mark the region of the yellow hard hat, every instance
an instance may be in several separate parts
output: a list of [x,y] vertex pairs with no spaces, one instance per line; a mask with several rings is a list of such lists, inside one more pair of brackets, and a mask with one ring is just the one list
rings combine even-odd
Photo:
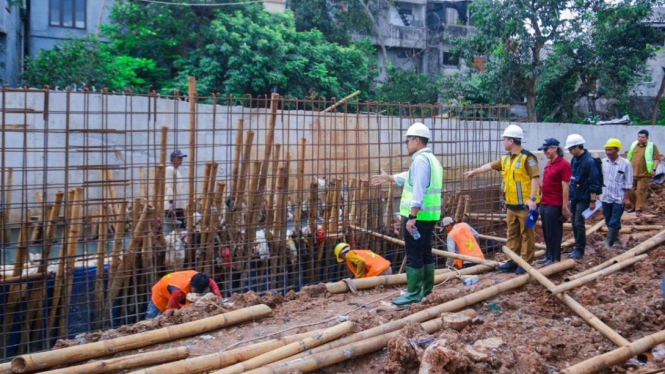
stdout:
[[619,150],[622,148],[622,144],[620,140],[616,138],[609,138],[605,144],[604,148],[618,148]]
[[344,258],[343,260],[340,255],[342,251],[346,248],[350,248],[349,244],[343,242],[341,243],[340,243],[335,247],[334,252],[337,259],[337,262],[340,263],[344,262]]

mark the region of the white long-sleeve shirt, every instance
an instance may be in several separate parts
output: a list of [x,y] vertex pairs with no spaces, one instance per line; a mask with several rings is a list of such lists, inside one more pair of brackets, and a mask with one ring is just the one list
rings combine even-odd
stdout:
[[[433,152],[427,147],[413,153],[412,158],[413,162],[410,168],[411,172],[411,181],[413,185],[413,196],[411,206],[411,208],[422,208],[423,200],[430,182],[431,168],[429,161],[426,157],[417,157],[423,153],[431,153]],[[409,171],[408,171],[392,175],[394,180],[399,186],[403,186],[409,176]]]
[[173,209],[186,209],[186,198],[183,180],[180,171],[172,165],[165,168],[165,178],[164,205],[165,209],[169,208],[171,202],[173,202]]

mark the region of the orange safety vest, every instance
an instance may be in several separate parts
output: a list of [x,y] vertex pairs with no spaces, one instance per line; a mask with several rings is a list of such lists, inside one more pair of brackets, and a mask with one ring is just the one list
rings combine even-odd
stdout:
[[[179,289],[186,294],[191,292],[191,278],[198,273],[197,271],[189,270],[185,271],[173,272],[162,277],[152,288],[152,300],[155,305],[160,311],[165,312],[171,295],[169,288],[171,286]],[[191,303],[186,301],[183,305],[184,306],[190,305]]]
[[[363,278],[372,277],[377,276],[390,267],[391,263],[379,255],[376,254],[370,250],[350,250],[349,253],[353,252],[360,257],[365,261],[365,268],[366,272]],[[357,270],[356,266],[351,261],[347,260],[346,263],[350,270],[356,275]]]
[[[485,259],[484,255],[481,250],[479,245],[468,224],[464,223],[457,223],[447,235],[453,238],[459,250],[460,254],[481,259]],[[463,267],[463,261],[459,259],[456,259],[453,264],[459,268]]]

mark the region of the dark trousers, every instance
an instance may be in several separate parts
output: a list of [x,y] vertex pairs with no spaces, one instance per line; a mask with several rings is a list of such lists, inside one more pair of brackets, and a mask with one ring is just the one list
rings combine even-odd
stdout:
[[610,228],[614,228],[621,229],[621,217],[623,213],[623,205],[618,203],[607,203],[603,202],[602,204],[603,212],[607,226]]
[[542,222],[542,228],[546,245],[546,253],[545,257],[550,260],[557,262],[561,260],[561,246],[563,233],[562,206],[541,205],[540,210],[540,214]]
[[402,217],[402,229],[405,242],[405,247],[407,259],[407,266],[413,268],[419,269],[429,264],[433,264],[435,260],[431,250],[433,231],[435,225],[438,221],[416,221],[416,227],[421,236],[418,240],[415,240],[406,229],[407,218]]
[[185,229],[186,227],[186,223],[184,209],[178,208],[177,208],[172,211],[174,212],[169,212],[167,209],[165,212],[165,217],[173,219],[174,218],[179,221],[181,222],[180,227],[180,228]]
[[573,229],[575,241],[575,245],[574,249],[584,254],[585,250],[586,242],[586,233],[585,220],[582,214],[585,210],[589,208],[591,202],[587,201],[574,200],[570,202],[571,207],[571,211],[573,219]]

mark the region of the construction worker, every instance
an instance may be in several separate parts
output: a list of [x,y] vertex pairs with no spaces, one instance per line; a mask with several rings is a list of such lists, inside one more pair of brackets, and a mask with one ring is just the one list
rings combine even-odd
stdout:
[[615,243],[621,245],[619,239],[619,235],[621,227],[621,217],[625,208],[631,206],[630,197],[633,185],[633,173],[632,164],[625,159],[619,156],[619,152],[622,148],[622,144],[618,138],[609,138],[605,144],[605,152],[607,157],[602,160],[602,167],[604,183],[602,194],[600,198],[608,231],[605,247],[610,250]]
[[[449,252],[456,253],[481,259],[485,259],[484,255],[477,241],[479,233],[469,225],[463,222],[457,223],[450,217],[445,217],[442,221],[442,225],[447,235],[447,248]],[[476,263],[464,262],[459,259],[455,259],[453,265],[458,268],[474,266]]]
[[400,214],[402,218],[402,228],[408,264],[406,268],[407,280],[407,293],[391,301],[397,305],[407,305],[421,300],[432,292],[434,280],[435,262],[431,249],[432,236],[434,227],[441,217],[441,195],[443,184],[443,169],[439,161],[427,145],[431,137],[430,129],[422,123],[415,123],[410,126],[405,134],[408,153],[412,158],[412,164],[407,172],[391,175],[382,170],[380,175],[374,175],[371,179],[372,186],[391,181],[404,186],[400,204]]
[[547,265],[561,260],[561,246],[563,234],[563,223],[569,219],[572,215],[569,208],[569,186],[572,174],[571,165],[563,156],[563,151],[558,140],[554,138],[548,138],[538,150],[543,151],[548,160],[543,172],[540,211],[543,233],[546,245],[546,253],[544,258],[537,262],[542,265]]
[[170,160],[171,164],[165,168],[165,183],[164,196],[165,218],[174,218],[180,221],[180,227],[185,229],[185,211],[184,209],[186,205],[184,195],[183,179],[178,167],[183,163],[183,158],[188,157],[179,150],[175,150],[170,155]]
[[574,251],[567,256],[571,259],[582,259],[585,253],[586,241],[586,234],[585,219],[582,213],[589,208],[593,211],[596,207],[597,195],[602,194],[602,187],[600,182],[601,176],[596,162],[589,152],[584,148],[585,140],[580,134],[570,134],[567,138],[565,146],[568,151],[574,156],[571,163],[572,173],[569,196],[570,200],[570,210],[573,216],[573,229],[575,241]]
[[349,244],[345,243],[339,243],[335,248],[334,252],[338,263],[346,262],[349,269],[355,276],[355,278],[364,278],[382,275],[392,275],[391,262],[369,250],[351,250]]
[[218,286],[207,274],[191,270],[170,273],[162,277],[152,288],[152,293],[145,318],[150,319],[155,317],[170,309],[177,309],[191,304],[186,299],[186,295],[192,292],[202,294],[211,291],[218,297],[218,303],[222,298]]
[[[471,178],[475,175],[493,170],[501,172],[503,176],[503,187],[507,210],[507,247],[522,257],[528,264],[533,261],[535,253],[535,245],[534,228],[527,227],[527,220],[529,212],[537,209],[537,205],[540,201],[539,190],[539,170],[536,157],[528,151],[522,148],[522,140],[524,136],[522,128],[516,125],[509,125],[502,134],[504,149],[509,153],[500,159],[465,173],[465,178]],[[497,269],[502,272],[514,272],[519,275],[527,272],[512,261],[508,261]]]
[[652,176],[654,172],[658,167],[660,160],[660,155],[657,146],[652,142],[648,142],[649,134],[648,130],[643,129],[638,132],[637,140],[632,143],[627,155],[627,160],[631,162],[633,170],[633,191],[630,197],[632,208],[628,210],[630,212],[635,211],[637,217],[641,217],[645,205]]

